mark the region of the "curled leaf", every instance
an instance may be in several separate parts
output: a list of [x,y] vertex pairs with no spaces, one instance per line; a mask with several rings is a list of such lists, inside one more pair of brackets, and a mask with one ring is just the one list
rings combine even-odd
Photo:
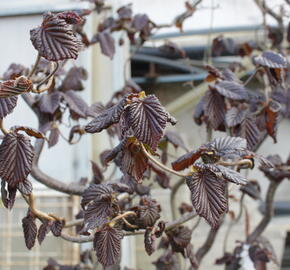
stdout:
[[14,80],[10,80],[0,83],[0,98],[7,98],[15,96],[31,91],[33,87],[33,83],[30,80],[23,76],[21,76]]
[[109,108],[100,114],[93,120],[88,124],[85,127],[85,131],[89,133],[92,133],[101,132],[102,130],[107,128],[113,124],[118,123],[120,120],[121,115],[127,102],[126,97],[122,98],[117,104]]
[[39,53],[43,57],[50,61],[58,61],[68,59],[76,59],[78,55],[79,47],[79,43],[73,32],[65,20],[49,12],[43,15],[43,21],[41,26],[35,28],[30,31],[30,38],[34,47]]

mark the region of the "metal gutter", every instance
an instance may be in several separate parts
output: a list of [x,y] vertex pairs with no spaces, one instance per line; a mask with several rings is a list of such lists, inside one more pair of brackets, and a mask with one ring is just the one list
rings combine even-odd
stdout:
[[155,78],[143,77],[134,77],[132,78],[134,82],[138,83],[136,84],[151,83],[174,83],[178,82],[195,81],[200,81],[205,79],[207,75],[207,73],[203,72],[204,73],[196,74],[184,74],[182,75],[178,74],[162,76],[159,76]]
[[205,71],[202,69],[197,67],[189,66],[186,65],[175,60],[171,60],[166,58],[150,55],[142,54],[136,54],[132,56],[132,61],[149,62],[164,65],[186,72],[191,72],[189,73],[197,72],[199,73]]
[[30,1],[30,4],[26,2],[26,5],[25,3],[7,4],[1,4],[0,2],[0,18],[19,16],[40,15],[48,11],[55,12],[59,12],[71,10],[86,9],[90,8],[91,5],[87,2],[73,3],[66,3],[60,4],[55,2],[49,3],[50,2],[39,4],[35,4],[35,0],[33,4]]
[[263,30],[263,25],[250,25],[246,26],[242,26],[224,27],[219,27],[211,29],[207,28],[195,30],[190,30],[183,32],[179,32],[167,33],[157,34],[151,37],[151,40],[155,40],[172,38],[179,37],[183,37],[195,35],[204,35],[220,33],[237,32],[241,32],[256,31]]

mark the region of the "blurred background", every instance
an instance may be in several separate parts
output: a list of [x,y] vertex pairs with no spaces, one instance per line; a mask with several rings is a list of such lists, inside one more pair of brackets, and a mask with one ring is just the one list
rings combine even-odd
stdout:
[[[189,149],[194,149],[206,141],[206,129],[195,124],[192,117],[195,106],[208,87],[204,80],[207,75],[204,66],[212,40],[218,37],[230,38],[237,44],[243,44],[250,41],[257,43],[264,41],[263,15],[253,0],[204,0],[195,14],[185,21],[182,33],[176,27],[163,28],[158,31],[139,49],[130,46],[126,38],[122,46],[116,46],[116,52],[112,60],[102,54],[98,43],[82,53],[73,65],[85,67],[88,72],[88,78],[85,82],[86,91],[80,93],[89,105],[97,101],[107,102],[113,93],[123,87],[126,79],[130,78],[141,86],[148,93],[153,93],[160,98],[161,102],[178,121],[176,128],[180,133]],[[66,0],[0,0],[0,74],[4,74],[11,62],[30,66],[34,63],[37,53],[30,41],[29,30],[39,25],[42,20],[42,14],[47,11],[58,12],[86,8],[92,4],[88,1]],[[78,263],[80,251],[91,246],[69,243],[49,235],[41,246],[37,245],[28,253],[24,243],[21,222],[27,208],[23,200],[19,197],[12,213],[0,206],[0,270],[41,270],[50,256],[64,264]],[[72,146],[63,141],[51,149],[45,149],[40,161],[40,167],[49,175],[70,183],[90,174],[90,160],[99,161],[99,154],[110,146],[107,136],[102,133],[94,136],[83,136],[79,144]],[[107,2],[108,8],[105,14],[100,15],[95,13],[88,17],[85,31],[91,36],[95,33],[98,23],[106,16],[115,15],[118,8],[130,2],[134,13],[146,13],[156,24],[169,24],[176,16],[184,11],[184,1],[168,0],[112,0]],[[275,216],[265,233],[274,245],[278,258],[284,262],[282,269],[290,269],[290,258],[288,234],[290,229],[290,183],[285,181],[279,188],[275,205]],[[79,211],[79,198],[62,194],[48,189],[37,182],[33,182],[38,207],[47,212],[53,212],[60,216],[71,218]],[[144,254],[143,237],[128,237],[123,241],[122,258],[122,265],[137,269],[156,269],[151,263],[158,257],[158,251],[150,257]],[[284,160],[290,153],[289,135],[290,131],[289,120],[283,120],[278,132],[278,144],[273,144],[272,139],[268,138],[259,149],[259,153],[266,156],[271,153],[279,153]],[[22,125],[37,127],[37,122],[34,115],[21,99],[14,112],[6,118],[5,126]],[[217,67],[226,67],[233,62],[247,66],[251,65],[250,61],[229,48],[220,55],[211,58],[211,64]],[[213,265],[216,258],[222,256],[222,244],[229,219],[226,220],[211,251],[205,258],[201,269],[221,269]],[[167,210],[169,202],[169,191],[156,186],[152,195],[158,199],[162,206],[165,220],[172,220],[171,213]],[[263,206],[257,201],[249,199],[247,203],[251,218],[249,226],[254,226],[260,219]],[[244,240],[244,227],[242,219],[241,224],[235,227],[229,240],[229,250],[234,248],[236,239]],[[192,245],[197,246],[202,243],[209,229],[209,225],[205,223],[194,232]],[[251,179],[256,179],[262,187],[262,196],[268,182],[258,170],[254,169],[247,175]],[[162,49],[163,44],[174,41],[183,51],[174,54]],[[276,10],[284,0],[268,0],[271,9]],[[185,187],[177,198],[180,202],[190,197]],[[266,23],[275,26],[275,21],[269,16]],[[234,210],[238,209],[238,204],[233,202],[229,206]],[[114,36],[116,43],[122,36],[117,32]],[[187,57],[181,57],[184,51]],[[62,133],[67,134],[65,127]]]

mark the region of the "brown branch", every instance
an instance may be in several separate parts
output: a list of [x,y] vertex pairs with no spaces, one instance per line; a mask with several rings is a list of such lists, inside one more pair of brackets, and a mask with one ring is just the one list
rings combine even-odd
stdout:
[[[50,86],[51,82],[52,83],[54,75],[57,71],[59,67],[59,66],[58,62],[51,62],[51,66],[53,69],[50,74],[46,77],[39,83],[37,84],[36,89],[36,93],[40,93],[46,91]],[[40,87],[47,82],[48,81],[50,82],[48,83],[49,87],[45,87],[47,88],[44,90],[40,90]],[[54,69],[53,66],[53,65],[55,65]]]
[[265,13],[271,16],[278,22],[279,26],[283,26],[283,20],[282,16],[281,16],[273,11],[273,9],[272,9],[268,6],[267,5],[265,0],[254,0],[254,1],[256,4],[260,9],[262,13]]
[[250,243],[256,240],[263,232],[266,228],[269,223],[270,222],[273,215],[273,202],[275,194],[276,191],[279,185],[282,181],[279,182],[271,181],[268,187],[265,203],[265,210],[264,215],[262,219],[253,232],[248,236],[247,241],[249,243]]
[[[69,235],[63,232],[62,231],[61,237],[65,240],[76,243],[81,243],[92,242],[94,238],[94,235],[86,236],[75,236]],[[173,221],[166,224],[165,229],[165,230],[169,230],[175,227],[183,224],[197,216],[198,215],[194,212],[192,212],[178,219]],[[124,236],[130,236],[144,234],[145,231],[143,230],[138,230],[140,231],[130,232],[124,232]],[[79,225],[77,222],[75,225]]]
[[197,251],[195,256],[198,263],[200,266],[200,263],[206,254],[208,253],[212,246],[214,242],[218,232],[218,228],[217,230],[211,229],[204,243]]
[[66,184],[61,181],[50,176],[44,173],[38,166],[38,161],[44,145],[44,140],[42,139],[37,139],[35,143],[35,154],[34,159],[32,164],[32,168],[31,175],[39,182],[50,188],[60,192],[72,195],[82,195],[85,188],[86,187],[80,186],[77,184]]
[[175,183],[171,190],[170,196],[170,200],[172,215],[173,220],[175,220],[177,217],[177,212],[175,203],[176,195],[179,189],[184,183],[184,179],[182,178],[178,180],[179,181]]
[[75,219],[77,220],[73,220],[65,223],[64,228],[67,228],[75,226],[82,225],[84,221],[84,219]]
[[36,70],[37,67],[40,61],[41,57],[39,53],[38,54],[36,60],[27,78],[30,79]]
[[178,176],[181,177],[185,178],[185,177],[189,175],[185,174],[184,174],[176,171],[164,165],[160,162],[158,161],[152,156],[151,155],[146,149],[142,143],[140,143],[141,148],[145,156],[153,163],[165,171],[169,172]]
[[28,195],[23,195],[25,194],[21,193],[22,196],[26,202],[28,204],[31,211],[36,217],[42,221],[45,220],[49,220],[53,221],[58,220],[62,220],[62,219],[57,217],[54,215],[45,213],[37,209],[35,205],[35,201],[34,197],[32,193]]
[[252,79],[256,76],[259,71],[263,69],[263,67],[259,67],[254,70],[254,71],[247,79],[243,84],[245,87],[251,80],[252,82]]
[[0,118],[0,129],[3,134],[4,135],[5,135],[9,133],[4,127],[3,123],[3,119],[1,118]]
[[217,162],[218,165],[227,166],[240,166],[247,165],[247,168],[252,168],[253,164],[253,162],[251,160],[247,159],[242,159],[244,160],[232,161],[234,162],[221,161]]
[[225,234],[223,246],[223,249],[224,255],[227,250],[227,244],[230,233],[232,229],[239,221],[242,216],[244,205],[243,200],[244,202],[245,193],[242,193],[240,200],[239,209],[239,213],[236,219],[235,219],[231,221]]
[[124,213],[119,215],[114,218],[109,222],[109,226],[113,227],[117,221],[126,217],[130,215],[136,216],[136,213],[133,211],[126,211],[128,212],[124,212]]

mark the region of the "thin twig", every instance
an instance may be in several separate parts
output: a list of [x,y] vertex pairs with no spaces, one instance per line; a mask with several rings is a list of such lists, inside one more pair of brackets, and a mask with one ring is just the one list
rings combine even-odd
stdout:
[[[183,224],[192,219],[196,217],[198,215],[194,212],[192,212],[188,214],[179,218],[179,219],[173,221],[166,224],[165,229],[165,230],[169,230],[173,228]],[[69,235],[63,232],[62,231],[61,237],[65,240],[70,241],[68,242],[81,243],[92,242],[94,238],[94,235],[86,236],[75,236]],[[138,230],[140,231],[130,232],[124,232],[124,236],[132,236],[137,235],[144,234],[145,231],[143,230]]]
[[259,71],[263,69],[264,68],[260,67],[256,69],[255,70],[248,78],[243,84],[245,86],[255,77],[258,72]]
[[177,181],[179,182],[176,182],[173,186],[171,190],[170,196],[170,200],[172,215],[173,220],[177,218],[177,211],[175,203],[176,195],[179,189],[184,183],[184,179],[182,178]]
[[223,166],[240,166],[247,165],[247,168],[252,168],[253,164],[253,162],[249,159],[241,159],[243,160],[233,161],[234,162],[220,161],[216,163]]
[[4,127],[3,123],[3,119],[1,118],[0,118],[0,129],[3,134],[4,135],[5,135],[9,133]]
[[268,187],[267,194],[266,193],[265,208],[264,215],[262,219],[259,223],[254,231],[248,236],[247,241],[249,243],[250,243],[256,240],[263,232],[266,228],[269,223],[270,222],[273,215],[273,202],[275,194],[276,191],[279,185],[282,181],[278,182],[274,181],[271,181]]
[[29,73],[27,78],[30,79],[36,70],[37,67],[40,61],[41,57],[39,53],[38,54],[36,60],[30,72],[31,73]]
[[57,216],[47,214],[37,209],[35,205],[35,201],[34,197],[32,193],[28,195],[23,195],[25,194],[21,193],[22,196],[26,202],[28,204],[31,211],[37,218],[43,221],[43,219],[48,220],[54,221],[57,220],[61,220],[61,218],[55,217]]
[[136,216],[136,213],[133,211],[126,211],[128,212],[124,212],[124,213],[119,215],[112,219],[109,223],[110,226],[114,226],[117,221],[131,215]]
[[[55,65],[55,66],[51,73],[46,77],[39,83],[37,85],[36,90],[39,92],[43,92],[43,90],[40,90],[40,87],[44,84],[49,80],[52,81],[53,79],[54,74],[57,72],[59,66],[58,62],[53,62],[55,63],[51,65]],[[52,78],[51,80],[49,79]]]
[[199,265],[205,255],[208,253],[212,246],[214,242],[218,232],[218,228],[217,230],[211,229],[203,245],[197,250],[196,255],[196,260],[198,261]]
[[183,178],[189,176],[186,174],[184,174],[171,169],[164,165],[160,162],[158,161],[149,154],[146,149],[142,143],[140,143],[141,147],[142,150],[146,157],[153,163],[165,171],[169,172]]
[[[274,12],[274,10],[267,6],[267,5],[264,0],[254,0],[254,1],[259,8],[260,8],[262,13],[266,13],[273,17],[277,22],[278,22],[279,26],[283,25],[283,20],[282,16],[281,16],[278,14]],[[283,29],[282,27],[281,29]]]
[[227,245],[229,236],[232,229],[239,221],[242,215],[243,211],[243,207],[244,195],[246,194],[242,193],[240,200],[239,209],[239,213],[236,219],[235,219],[231,221],[225,234],[223,246],[223,249],[224,255],[227,250]]

